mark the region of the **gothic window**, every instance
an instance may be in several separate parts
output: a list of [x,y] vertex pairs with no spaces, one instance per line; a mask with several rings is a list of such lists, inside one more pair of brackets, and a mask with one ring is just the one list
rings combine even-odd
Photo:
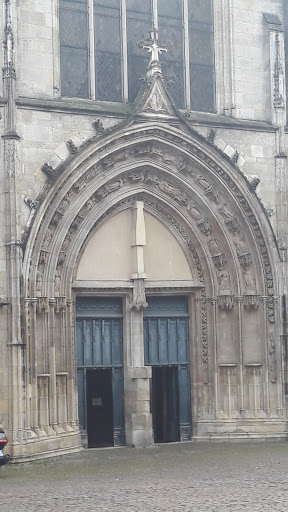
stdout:
[[169,83],[169,91],[177,107],[210,112],[214,110],[214,61],[212,0],[146,0],[59,0],[60,4],[61,87],[62,96],[88,98],[104,101],[123,102],[134,102],[140,88],[140,78],[145,75],[149,59],[148,53],[138,47],[138,42],[147,38],[153,20],[159,32],[159,40],[169,44],[168,54],[162,54],[161,58],[164,80]]

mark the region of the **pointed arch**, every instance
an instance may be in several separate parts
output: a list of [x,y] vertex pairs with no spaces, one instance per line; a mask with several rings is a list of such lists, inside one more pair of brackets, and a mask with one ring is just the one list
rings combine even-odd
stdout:
[[[211,422],[211,403],[215,411],[215,433],[223,418],[235,421],[240,410],[249,410],[250,405],[247,388],[254,379],[260,390],[259,407],[263,412],[275,398],[278,410],[282,410],[280,377],[275,379],[275,360],[280,365],[280,355],[270,346],[279,336],[275,313],[277,294],[277,249],[270,225],[260,202],[244,176],[228,157],[176,118],[158,121],[146,120],[136,116],[134,120],[90,141],[71,159],[57,169],[55,179],[42,201],[35,216],[26,245],[23,269],[23,287],[25,310],[27,357],[34,400],[30,421],[35,432],[39,415],[37,408],[37,359],[43,351],[49,354],[41,363],[40,375],[54,371],[54,380],[67,371],[67,424],[77,433],[77,401],[75,367],[75,274],[79,260],[93,233],[114,215],[126,209],[130,209],[135,201],[142,201],[145,210],[167,227],[180,245],[190,265],[193,281],[185,291],[191,296],[194,324],[191,332],[193,363],[195,367],[192,384],[195,394],[194,403],[195,431],[200,437]],[[235,390],[233,412],[228,414],[222,401],[231,376]],[[58,399],[53,383],[51,390],[52,424],[59,425],[55,404]],[[133,282],[122,292],[130,301]],[[55,361],[51,369],[51,353]],[[32,321],[35,329],[29,329]]]
[[[245,178],[231,161],[195,133],[188,133],[186,129],[154,123],[135,124],[123,130],[116,131],[102,139],[95,140],[75,157],[62,172],[42,203],[35,219],[27,245],[24,269],[25,294],[33,296],[33,289],[36,285],[36,275],[39,264],[45,266],[45,294],[53,294],[53,280],[60,267],[64,269],[66,256],[71,270],[84,239],[96,223],[113,205],[129,196],[145,192],[152,195],[159,202],[164,202],[172,212],[176,210],[183,223],[189,226],[204,249],[205,257],[222,267],[221,254],[238,268],[238,284],[235,289],[235,294],[239,292],[240,281],[239,268],[248,269],[254,264],[260,295],[274,295],[275,268],[272,270],[270,249],[274,246],[274,253],[278,252],[264,211]],[[73,234],[77,241],[73,246],[75,253],[72,263],[69,248]],[[32,260],[33,264],[29,272],[26,262]],[[255,262],[250,261],[253,252]],[[222,247],[221,252],[217,245]]]

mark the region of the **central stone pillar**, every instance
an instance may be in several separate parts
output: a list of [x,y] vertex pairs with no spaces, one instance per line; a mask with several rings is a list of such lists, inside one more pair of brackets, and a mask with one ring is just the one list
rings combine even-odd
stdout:
[[143,309],[147,306],[145,294],[145,288],[144,281],[146,277],[144,270],[144,247],[146,244],[146,237],[144,213],[144,204],[140,201],[136,201],[132,209],[131,236],[131,245],[133,256],[133,268],[132,279],[134,283],[132,300],[130,304],[130,314],[131,342],[128,348],[127,360],[128,364],[125,382],[126,408],[127,413],[126,420],[126,444],[138,447],[145,447],[153,444],[152,418],[150,411],[150,387],[149,380],[152,376],[151,367],[144,365],[144,342],[143,319]]

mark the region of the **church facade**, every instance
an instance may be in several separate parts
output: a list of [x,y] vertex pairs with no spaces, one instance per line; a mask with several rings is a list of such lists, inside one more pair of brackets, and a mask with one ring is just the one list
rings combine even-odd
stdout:
[[286,106],[286,73],[288,53],[288,8],[283,0],[206,0],[200,3],[193,0],[48,0],[5,0],[0,15],[3,38],[3,78],[0,88],[1,161],[0,300],[0,422],[9,436],[10,452],[15,461],[67,453],[86,447],[130,445],[140,447],[175,441],[287,438],[287,296],[288,190]]

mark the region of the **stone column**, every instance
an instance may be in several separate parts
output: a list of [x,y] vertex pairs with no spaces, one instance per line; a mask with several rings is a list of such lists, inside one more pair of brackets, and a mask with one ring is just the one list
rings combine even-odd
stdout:
[[[287,323],[288,309],[287,304],[288,282],[288,259],[287,255],[288,247],[288,235],[287,220],[288,216],[287,153],[285,145],[286,107],[285,58],[284,31],[282,23],[276,15],[268,14],[264,14],[269,29],[270,67],[270,73],[271,93],[270,97],[271,113],[271,120],[276,129],[275,160],[275,190],[276,220],[274,221],[277,231],[277,239],[280,252],[281,261],[279,263],[279,294],[282,303],[281,312],[281,321],[280,325],[275,324],[275,347],[274,351],[284,354],[284,360],[286,355],[286,360],[283,375],[287,374],[287,353],[282,341],[286,340],[287,332]],[[277,384],[278,388],[278,397],[281,392],[281,372],[279,372],[279,376]],[[282,343],[281,347],[278,342],[279,334],[279,330]],[[286,382],[284,382],[286,389],[287,387],[287,378],[285,375]],[[276,261],[278,261],[278,255],[276,255]],[[287,398],[287,389],[285,393]]]
[[14,29],[16,14],[13,10],[14,6],[10,0],[5,0],[4,5],[5,26],[3,47],[4,51],[3,84],[4,95],[6,100],[3,138],[4,142],[4,166],[6,191],[6,212],[7,272],[7,295],[10,306],[8,321],[9,373],[9,436],[12,456],[21,456],[24,433],[24,426],[23,422],[24,416],[23,384],[24,380],[23,373],[24,354],[21,327],[21,303],[20,282],[22,266],[21,229],[21,212],[19,182],[20,170],[19,165],[18,146],[20,138],[16,131],[16,105],[15,101],[16,93],[16,73],[15,66]]
[[146,244],[146,237],[144,215],[143,210],[144,206],[143,202],[136,201],[132,209],[131,240],[131,244],[133,256],[133,269],[132,278],[134,282],[133,297],[130,306],[130,345],[127,351],[127,370],[125,378],[126,408],[128,416],[126,419],[126,444],[139,447],[149,446],[153,443],[152,426],[152,417],[150,411],[150,389],[149,380],[151,377],[151,367],[144,365],[144,347],[143,324],[143,309],[147,306],[145,294],[145,286],[144,281],[146,277],[144,270],[144,247]]

